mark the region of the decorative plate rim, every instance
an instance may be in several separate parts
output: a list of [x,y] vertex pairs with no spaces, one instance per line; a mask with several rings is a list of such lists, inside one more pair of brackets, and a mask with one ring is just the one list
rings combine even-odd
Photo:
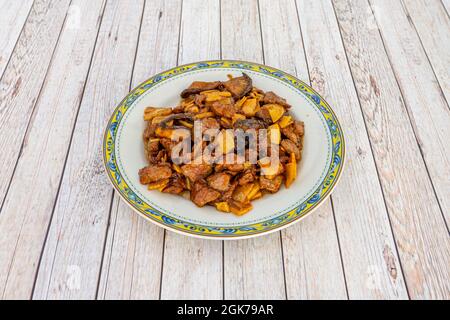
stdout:
[[[103,163],[109,179],[114,188],[125,202],[142,217],[166,229],[182,234],[202,238],[222,240],[228,240],[254,237],[280,230],[301,220],[319,207],[328,197],[339,181],[344,167],[346,154],[344,134],[340,124],[334,112],[327,102],[311,87],[297,78],[281,70],[261,64],[239,60],[208,60],[181,65],[156,74],[143,82],[130,91],[114,110],[105,129],[102,147]],[[115,139],[120,122],[128,109],[137,98],[155,85],[180,74],[203,69],[213,69],[215,68],[225,68],[247,70],[271,76],[280,80],[304,94],[320,112],[327,124],[330,131],[332,143],[332,156],[326,175],[314,192],[304,201],[291,210],[276,217],[265,221],[237,227],[214,227],[189,222],[171,217],[152,207],[139,197],[129,187],[119,171],[115,151]]]

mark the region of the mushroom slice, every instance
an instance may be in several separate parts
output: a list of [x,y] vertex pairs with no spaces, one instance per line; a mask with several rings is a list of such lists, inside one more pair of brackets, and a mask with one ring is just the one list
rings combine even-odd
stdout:
[[216,89],[221,86],[222,83],[220,81],[208,82],[198,81],[194,81],[188,88],[182,91],[181,96],[183,98],[185,98],[193,94],[197,94],[204,91]]
[[223,83],[223,87],[224,86],[226,90],[230,92],[235,100],[237,100],[241,98],[249,92],[251,91],[252,87],[252,80],[249,76],[244,73],[243,72],[243,76],[239,77],[233,78]]

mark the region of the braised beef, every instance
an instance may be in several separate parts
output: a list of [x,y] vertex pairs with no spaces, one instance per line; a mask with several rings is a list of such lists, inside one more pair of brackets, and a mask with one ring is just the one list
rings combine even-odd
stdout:
[[172,171],[169,165],[165,164],[153,164],[139,170],[139,172],[140,182],[143,184],[147,184],[151,183],[165,179],[170,178]]
[[192,201],[197,205],[197,206],[202,207],[208,203],[217,200],[221,195],[222,194],[208,186],[204,180],[198,180],[193,184],[190,196]]

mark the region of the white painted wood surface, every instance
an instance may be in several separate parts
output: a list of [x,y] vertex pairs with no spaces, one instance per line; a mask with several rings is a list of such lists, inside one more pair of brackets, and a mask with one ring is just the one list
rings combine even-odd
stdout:
[[[450,298],[450,239],[448,231],[450,208],[449,119],[449,54],[450,4],[448,0],[322,0],[246,1],[242,0],[98,1],[77,0],[55,3],[41,0],[16,1],[0,0],[2,11],[0,36],[0,298],[71,299],[247,299],[251,298],[272,299],[419,299]],[[347,142],[347,163],[342,180],[330,199],[314,215],[280,232],[251,240],[227,242],[192,239],[160,229],[137,216],[113,191],[102,169],[101,146],[103,129],[114,107],[131,88],[155,73],[182,63],[217,58],[250,60],[280,68],[308,82],[330,102],[343,124]]]
[[15,1],[3,0],[0,3],[0,12],[2,13],[2,17],[0,20],[0,78],[5,69],[14,48],[27,18],[34,0]]
[[[5,298],[30,298],[39,263],[38,264],[45,240],[58,190],[71,137],[89,68],[103,9],[103,2],[93,4],[77,0],[72,4],[79,8],[81,14],[78,26],[64,25],[55,53],[36,106],[36,110],[29,126],[22,151],[6,198],[0,216],[0,230],[8,230],[0,239],[0,272],[5,278],[0,285],[0,290]],[[29,265],[23,261],[33,261]]]
[[[334,108],[344,128],[347,139],[346,148],[347,158],[346,169],[347,175],[342,177],[339,190],[333,193],[332,198],[341,250],[344,270],[346,275],[349,298],[358,299],[366,298],[377,299],[387,298],[394,299],[407,297],[406,292],[396,254],[392,234],[386,212],[374,162],[364,122],[343,46],[338,26],[331,1],[297,1],[301,26],[304,34],[305,49],[310,72],[312,86],[316,88]],[[385,249],[389,251],[389,257],[398,274],[392,275],[386,265],[384,254]],[[375,276],[377,283],[372,286],[371,281]],[[317,19],[324,23],[317,24]]]
[[[91,67],[74,132],[67,161],[44,250],[34,292],[34,299],[75,299],[79,298],[92,299],[96,296],[103,255],[104,244],[109,220],[113,191],[104,173],[101,148],[104,127],[114,107],[129,90],[144,1],[110,1],[106,5],[98,37]],[[135,14],[138,19],[128,19]]]

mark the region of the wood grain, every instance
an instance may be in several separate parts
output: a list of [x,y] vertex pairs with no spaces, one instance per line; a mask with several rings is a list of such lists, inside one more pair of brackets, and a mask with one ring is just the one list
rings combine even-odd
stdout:
[[331,1],[297,1],[299,16],[312,85],[334,108],[345,131],[347,160],[345,171],[332,197],[349,297],[351,299],[407,299],[407,294],[382,194],[372,153],[358,99],[353,83],[342,41]]
[[[177,234],[166,230],[163,267],[162,274],[161,299],[223,299],[223,285],[222,242],[220,241],[198,239]],[[193,0],[184,0],[182,7],[182,18],[179,51],[179,64],[183,64],[203,60],[220,58],[220,0],[201,1]]]
[[[417,143],[401,94],[377,29],[367,22],[372,18],[368,2],[363,0],[350,2],[342,1],[334,1],[356,87],[359,95],[382,186],[410,297],[415,298],[432,298],[449,296],[448,281],[440,281],[437,279],[449,279],[448,273],[449,257],[449,240],[446,228],[422,158]],[[375,16],[384,36],[386,31],[382,25],[389,21],[396,21],[395,25],[402,29],[389,31],[391,37],[402,34],[403,19],[407,23],[399,2],[376,2],[375,9],[379,11]],[[404,59],[397,51],[395,59]],[[389,54],[392,63],[394,58]],[[386,38],[384,43],[389,46]],[[424,230],[434,230],[431,233]]]
[[[441,88],[448,104],[450,100],[450,74],[449,70],[450,66],[450,18],[442,4],[439,0],[432,1],[416,0],[403,0],[404,6],[409,18],[412,22],[414,28],[417,32],[424,50],[433,68],[433,71],[439,82]],[[411,32],[414,35],[413,29]]]
[[104,172],[102,161],[102,140],[104,128],[114,107],[129,90],[131,77],[143,7],[143,1],[112,1],[107,3],[101,25],[90,71],[80,109],[59,193],[41,262],[34,293],[34,299],[93,299],[96,295],[98,279],[100,272],[113,192]]
[[[404,29],[408,34],[399,34],[393,38],[389,36],[390,40],[386,39],[387,50],[392,55],[401,55],[391,58],[392,62],[409,110],[424,158],[448,226],[450,225],[450,178],[450,146],[448,142],[450,135],[450,105],[450,19],[441,4],[437,1],[420,1],[405,1],[409,24],[405,19],[400,20]],[[384,34],[388,31],[383,23]],[[415,33],[416,29],[420,38]],[[396,18],[397,14],[391,17]]]
[[0,166],[2,170],[0,177],[0,204],[3,203],[21,148],[27,126],[37,100],[60,32],[68,9],[69,1],[64,0],[57,5],[48,1],[35,0],[31,11],[8,65],[0,81],[0,151]]
[[442,3],[446,10],[448,15],[450,16],[450,0],[442,0]]
[[[80,9],[81,18],[78,28],[71,28],[66,24],[62,31],[51,65],[25,139],[25,143],[0,216],[0,233],[4,236],[0,237],[0,271],[1,276],[0,289],[4,298],[17,298],[28,299],[31,295],[40,256],[48,227],[70,141],[86,79],[99,25],[99,19],[103,10],[103,3],[98,1],[95,5],[82,1],[74,1],[73,5]],[[42,123],[46,124],[44,131]]]
[[[111,214],[111,228],[109,228],[98,298],[105,299],[158,299],[160,292],[161,266],[162,262],[164,230],[141,218],[115,193],[114,205]],[[176,65],[181,11],[181,0],[162,1],[146,1],[133,75],[132,88],[154,74]]]
[[[240,241],[224,241],[224,299],[282,299],[286,297],[285,289],[283,263],[280,238],[280,233],[276,232],[266,236]],[[243,1],[234,0],[222,2],[221,11],[222,59],[239,59],[263,63],[263,54],[257,1]],[[229,30],[237,30],[238,32],[229,33]]]
[[[304,220],[282,231],[282,241],[284,253],[284,261],[287,295],[287,299],[323,299],[327,298],[340,299],[347,299],[345,283],[332,209],[328,199],[317,211]],[[273,66],[295,75],[302,80],[309,84],[308,68],[303,47],[303,41],[299,24],[295,1],[260,1],[260,9],[265,61],[267,65]],[[283,55],[278,54],[283,51]]]
[[34,0],[15,1],[1,0],[0,3],[0,12],[2,13],[2,17],[0,21],[0,78],[1,78],[21,32],[29,13]]

